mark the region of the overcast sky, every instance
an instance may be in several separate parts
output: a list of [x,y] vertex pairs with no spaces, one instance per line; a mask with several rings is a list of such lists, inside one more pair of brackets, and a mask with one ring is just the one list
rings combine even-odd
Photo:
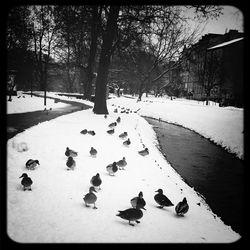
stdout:
[[235,29],[241,32],[244,32],[244,20],[243,13],[239,9],[232,6],[224,6],[223,14],[216,20],[215,19],[211,20],[208,21],[203,32],[203,34],[209,33],[213,33],[224,34],[226,30],[228,31],[231,29]]

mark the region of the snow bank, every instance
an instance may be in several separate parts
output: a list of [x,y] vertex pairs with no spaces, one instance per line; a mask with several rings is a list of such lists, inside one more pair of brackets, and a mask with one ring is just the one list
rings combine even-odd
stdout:
[[[166,161],[158,149],[156,136],[150,125],[136,113],[117,114],[112,111],[113,106],[109,106],[110,114],[106,120],[103,115],[94,115],[90,109],[69,114],[35,126],[17,135],[7,142],[7,230],[9,237],[15,241],[24,243],[85,243],[90,242],[99,243],[103,242],[114,243],[155,243],[200,243],[233,242],[238,240],[240,236],[222,222],[209,208],[203,199],[192,188],[188,186]],[[118,211],[131,207],[130,199],[138,195],[139,191],[143,191],[146,207],[141,223],[132,227],[124,220],[116,216]],[[184,217],[177,217],[173,207],[159,209],[154,199],[155,192],[158,188],[162,188],[165,194],[175,205],[186,196],[190,209]],[[97,194],[96,209],[84,207],[83,197],[89,190],[91,177],[99,172],[102,180],[101,190]],[[66,157],[64,153],[67,146],[78,151],[75,171],[66,171]],[[113,176],[109,176],[106,170],[106,166],[114,161],[120,160],[124,155],[128,163],[124,170],[120,170]],[[33,181],[32,191],[23,191],[21,186],[19,176],[26,171]],[[25,164],[28,159],[38,159],[41,165],[34,171],[25,170]],[[119,115],[122,121],[117,126],[113,135],[107,134],[108,124],[115,121]],[[118,135],[126,130],[132,143],[127,147],[122,144],[123,140]],[[18,152],[15,145],[24,142],[28,145],[28,151]],[[130,102],[133,108],[152,110],[149,106]],[[95,130],[96,136],[79,134],[82,129]],[[95,147],[98,151],[97,157],[93,158],[88,154],[91,146]],[[144,147],[148,147],[150,154],[144,157],[137,153]],[[112,99],[109,103],[121,100],[128,101],[124,99]],[[169,109],[164,110],[171,116]]]
[[[68,106],[69,105],[61,102],[55,103],[53,99],[46,98],[46,106],[44,105],[42,97],[33,96],[31,97],[30,95],[24,94],[20,91],[18,91],[18,95],[16,96],[12,96],[12,100],[11,102],[7,101],[7,114],[20,113],[31,112],[36,111],[40,111],[44,110],[44,108],[48,109],[53,108],[51,109],[66,107],[64,106]],[[8,97],[6,97],[6,100],[8,100]]]
[[139,110],[138,112],[140,115],[154,118],[171,123],[180,125],[196,132],[208,139],[221,146],[241,159],[244,159],[243,137],[244,139],[244,125],[243,121],[244,115],[244,110],[239,108],[229,107],[219,107],[214,104],[207,106],[204,103],[191,100],[177,99],[172,100],[165,98],[155,98],[153,97],[143,98],[141,102],[137,102],[136,99],[121,97],[119,98],[113,98],[108,100],[109,105],[115,105],[112,107],[117,107],[117,106],[130,108],[134,110]]

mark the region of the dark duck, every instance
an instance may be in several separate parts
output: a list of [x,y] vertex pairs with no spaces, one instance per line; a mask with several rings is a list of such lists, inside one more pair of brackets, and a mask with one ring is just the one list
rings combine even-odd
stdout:
[[90,154],[92,157],[96,157],[97,153],[97,150],[93,147],[92,146],[90,150]]
[[96,175],[91,178],[90,182],[95,188],[99,188],[99,191],[101,189],[100,186],[102,182],[101,178],[100,177],[99,173],[96,174]]
[[23,187],[24,192],[26,190],[32,191],[31,190],[31,186],[33,183],[33,182],[30,177],[27,177],[29,176],[25,173],[23,173],[22,176],[18,177],[21,178],[22,178],[21,183]]
[[110,134],[114,134],[114,127],[113,129],[107,130],[107,133]]
[[94,205],[93,208],[96,209],[98,208],[95,205],[96,199],[97,201],[97,196],[93,193],[97,191],[95,189],[92,185],[89,189],[89,193],[86,194],[83,199],[85,203],[86,207],[89,207],[89,204],[93,204]]
[[124,139],[125,138],[129,135],[128,134],[127,132],[124,132],[120,134],[119,137],[120,138]]
[[138,151],[139,154],[143,156],[150,154],[149,153],[149,152],[148,148],[146,148],[140,151]]
[[131,143],[130,139],[128,138],[127,140],[123,142],[124,147],[125,146],[129,146]]
[[109,175],[115,176],[114,175],[114,173],[118,171],[118,168],[116,162],[112,162],[114,163],[108,165],[106,168],[109,173]]
[[175,206],[174,205],[163,193],[163,190],[161,189],[156,190],[158,191],[154,191],[159,193],[154,196],[155,201],[160,205],[157,207],[162,208],[165,206],[167,207],[171,206]]
[[131,223],[131,221],[135,221],[136,223],[140,223],[139,218],[140,220],[143,216],[143,212],[138,208],[131,208],[121,211],[122,210],[117,211],[120,213],[115,215],[121,218],[129,221],[129,225],[133,226],[135,225]]
[[79,133],[83,134],[87,134],[88,130],[87,132],[87,129],[84,129]]
[[27,169],[32,170],[34,170],[38,164],[39,166],[40,164],[38,160],[29,159],[26,163],[25,165]]
[[68,147],[66,147],[65,155],[68,157],[71,156],[71,157],[75,157],[79,154],[77,152],[73,150]]
[[119,116],[116,120],[117,123],[120,123],[121,122],[121,118]]
[[146,203],[144,199],[143,198],[143,193],[144,192],[140,191],[137,197],[132,198],[130,201],[131,204],[133,208],[137,208],[147,210],[143,207],[145,207]]
[[91,130],[89,131],[87,131],[87,133],[93,136],[96,134],[95,131]]
[[184,213],[185,215],[188,211],[189,210],[189,206],[185,197],[184,196],[183,200],[178,203],[175,208],[176,214],[179,216],[184,216]]
[[69,156],[67,160],[66,164],[68,168],[67,170],[74,170],[74,169],[76,165],[76,163],[72,156]]
[[120,170],[124,170],[124,168],[127,164],[126,159],[124,156],[122,159],[117,162],[117,165]]
[[110,128],[114,128],[117,124],[117,122],[113,122],[109,124],[108,127]]

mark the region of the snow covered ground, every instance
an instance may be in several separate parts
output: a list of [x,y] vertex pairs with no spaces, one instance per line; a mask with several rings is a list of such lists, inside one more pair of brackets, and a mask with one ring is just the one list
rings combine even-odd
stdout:
[[232,107],[220,107],[214,102],[207,106],[203,104],[205,103],[192,100],[180,99],[175,99],[173,100],[164,98],[153,98],[155,97],[143,98],[141,102],[136,102],[136,99],[127,98],[121,97],[123,98],[114,98],[109,100],[109,104],[121,105],[135,109],[140,109],[138,113],[141,115],[158,119],[171,123],[177,124],[192,130],[209,139],[215,143],[221,146],[241,159],[244,159],[243,141],[244,137],[244,125],[243,121],[244,115],[244,109]]
[[[18,242],[54,243],[71,242],[83,243],[88,242],[107,242],[111,243],[134,242],[184,243],[233,242],[239,239],[240,235],[233,231],[230,226],[225,225],[210,209],[203,199],[192,188],[188,186],[168,163],[157,148],[157,141],[155,133],[150,125],[138,113],[114,113],[116,107],[119,111],[124,107],[129,108],[133,111],[137,110],[141,114],[184,125],[216,141],[218,134],[219,127],[226,124],[231,127],[220,132],[224,137],[217,142],[240,155],[243,155],[243,109],[221,108],[215,105],[205,106],[196,102],[183,100],[150,99],[146,102],[136,102],[136,99],[122,97],[109,99],[108,104],[109,114],[106,120],[103,115],[94,115],[91,109],[81,111],[62,116],[35,126],[17,135],[7,142],[7,232],[11,239]],[[130,208],[130,199],[138,195],[139,191],[143,192],[147,210],[143,212],[141,223],[131,227],[128,222],[116,216],[119,210]],[[175,205],[186,196],[190,209],[184,217],[176,217],[174,207],[159,209],[154,199],[155,191],[160,188],[164,189],[164,193]],[[96,209],[84,206],[83,197],[89,190],[91,177],[97,173],[101,175],[102,182],[101,189],[97,193]],[[67,158],[64,153],[67,146],[79,152],[76,161],[76,167],[74,171],[67,171],[66,162]],[[106,166],[114,161],[121,160],[125,156],[128,163],[124,170],[119,170],[114,176],[110,176],[106,170]],[[25,171],[33,180],[32,191],[23,191],[19,178]],[[28,159],[39,159],[40,165],[34,170],[27,170],[24,165]],[[108,125],[116,120],[119,115],[122,121],[116,126],[114,135],[107,134]],[[124,131],[128,131],[128,137],[131,141],[131,145],[127,147],[122,144],[123,140],[118,135]],[[91,157],[89,152],[92,145],[99,151],[96,158]],[[84,135],[79,132],[84,129],[94,130],[96,135]],[[137,152],[145,147],[149,149],[149,155],[143,157]],[[28,145],[28,151],[19,152],[20,145],[23,141]],[[233,142],[227,138],[229,132],[235,134],[234,145],[228,144]],[[75,100],[88,104],[92,103],[77,99]],[[37,97],[43,106],[43,99]],[[7,105],[15,105],[15,100]],[[210,120],[216,122],[212,127]],[[57,93],[47,93],[52,96]],[[28,106],[22,112],[28,111]],[[21,102],[16,105],[21,106]]]
[[[46,98],[46,106],[43,105],[43,98],[41,98],[24,94],[20,91],[17,91],[18,95],[16,96],[12,96],[12,100],[11,102],[7,102],[7,114],[20,113],[38,111],[44,110],[44,108],[48,109],[53,108],[61,108],[67,106],[69,105],[61,102],[57,103],[55,103],[53,99]],[[8,99],[8,98],[9,97],[5,98]],[[17,97],[20,96],[19,98]]]

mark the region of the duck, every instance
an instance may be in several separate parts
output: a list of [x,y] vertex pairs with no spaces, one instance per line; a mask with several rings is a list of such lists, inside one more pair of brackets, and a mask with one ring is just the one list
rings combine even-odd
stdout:
[[129,135],[128,134],[127,132],[124,132],[120,134],[119,137],[120,138],[124,139],[125,138]]
[[109,130],[106,132],[109,134],[114,134],[114,128]]
[[117,122],[113,122],[109,124],[108,127],[111,128],[115,128],[113,127],[117,126]]
[[117,161],[117,165],[120,170],[124,170],[124,168],[127,164],[126,159],[124,156],[121,160]]
[[146,210],[144,207],[145,207],[146,203],[144,199],[143,198],[143,193],[144,192],[140,191],[137,197],[132,198],[130,201],[131,204],[133,208],[137,208],[135,207]]
[[19,178],[22,178],[21,183],[23,185],[23,189],[24,191],[27,190],[31,191],[31,186],[33,183],[32,179],[29,177],[28,177],[27,173],[23,173]]
[[131,223],[131,221],[135,221],[136,223],[140,223],[139,218],[140,220],[143,216],[143,212],[138,208],[131,208],[121,211],[122,210],[117,211],[120,213],[115,215],[121,218],[129,221],[129,225],[133,226],[135,225]]
[[84,129],[79,133],[83,134],[87,134],[88,130],[87,132],[87,129]]
[[155,201],[160,205],[157,207],[162,208],[165,206],[167,207],[171,206],[175,206],[174,205],[163,193],[163,190],[161,189],[156,190],[158,191],[154,191],[159,193],[154,196]]
[[79,154],[77,152],[73,150],[68,148],[67,146],[66,149],[65,154],[67,157],[72,156],[70,157],[75,157]]
[[150,154],[149,153],[149,152],[148,148],[146,148],[140,151],[138,151],[139,154],[143,156]]
[[69,169],[73,170],[74,170],[74,169],[76,165],[76,163],[72,156],[69,156],[67,160],[66,164],[68,168],[67,170],[71,170]]
[[93,147],[91,147],[90,151],[90,155],[94,157],[96,157],[97,153],[97,150]]
[[127,140],[123,142],[123,145],[128,146],[132,143],[131,142],[129,138]]
[[120,115],[116,120],[117,123],[120,123],[121,121]]
[[93,204],[94,206],[93,208],[96,209],[98,208],[95,206],[95,203],[97,199],[97,196],[92,192],[96,192],[95,188],[92,185],[89,189],[89,193],[86,194],[83,198],[83,199],[87,208],[88,207],[90,206],[87,204]]
[[98,187],[100,191],[100,188],[101,190],[100,186],[102,182],[101,178],[100,177],[99,173],[98,173],[92,177],[90,181],[90,182],[94,187]]
[[118,111],[118,109],[116,107],[114,110],[114,113],[117,113]]
[[25,165],[27,169],[32,170],[34,170],[37,165],[41,165],[40,164],[38,160],[29,159],[26,163]]
[[87,133],[93,136],[96,134],[95,131],[91,130],[89,131],[87,131]]
[[109,173],[109,175],[115,176],[114,175],[114,173],[118,171],[118,168],[116,162],[112,162],[114,163],[108,165],[106,168]]
[[186,197],[184,197],[183,200],[178,203],[175,208],[176,214],[179,216],[184,216],[184,214],[186,214],[188,212],[189,208],[189,206],[187,202]]

